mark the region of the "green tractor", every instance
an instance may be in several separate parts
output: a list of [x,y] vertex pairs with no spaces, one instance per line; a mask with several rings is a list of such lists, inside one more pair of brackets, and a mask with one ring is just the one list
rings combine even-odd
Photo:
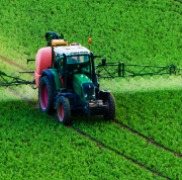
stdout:
[[49,114],[50,114],[56,110],[57,112],[57,117],[58,121],[68,126],[71,122],[71,112],[76,111],[80,111],[89,116],[94,115],[102,115],[105,120],[110,120],[114,119],[115,115],[115,103],[114,99],[112,95],[109,91],[105,90],[100,90],[98,81],[97,76],[95,72],[95,67],[94,62],[96,58],[101,56],[96,56],[88,49],[84,47],[79,44],[74,43],[69,45],[67,41],[58,37],[56,33],[52,32],[46,33],[46,38],[48,42],[47,47],[42,48],[37,52],[36,59],[36,69],[34,75],[35,79],[35,83],[38,88],[38,99],[40,110]]

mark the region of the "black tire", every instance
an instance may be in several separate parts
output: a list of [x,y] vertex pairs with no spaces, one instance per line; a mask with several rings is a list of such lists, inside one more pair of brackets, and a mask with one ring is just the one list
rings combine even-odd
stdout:
[[57,116],[58,122],[59,122],[65,125],[69,125],[71,124],[71,120],[70,119],[71,115],[70,104],[68,98],[61,96],[60,96],[57,101],[57,105],[56,108],[57,112]]
[[103,116],[104,119],[107,120],[114,120],[115,116],[115,102],[114,98],[112,94],[109,93],[105,95],[103,101],[106,106],[107,104],[107,109]]
[[49,114],[51,114],[52,113],[54,108],[53,103],[53,89],[49,80],[48,77],[44,76],[42,77],[41,77],[39,85],[38,94],[38,98],[39,106],[40,110]]

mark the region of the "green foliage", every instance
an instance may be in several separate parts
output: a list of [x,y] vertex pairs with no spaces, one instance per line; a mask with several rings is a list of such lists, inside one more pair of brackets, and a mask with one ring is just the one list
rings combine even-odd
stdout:
[[[171,152],[164,151],[164,150],[149,142],[135,134],[113,123],[107,123],[102,121],[94,123],[92,118],[92,122],[82,121],[76,122],[75,125],[76,127],[85,133],[89,135],[98,141],[102,141],[102,143],[106,146],[112,147],[116,152],[120,152],[123,156],[131,158],[133,160],[145,165],[148,168],[150,168],[160,173],[164,176],[169,178],[170,179],[176,179],[176,177],[179,177],[179,180],[182,176],[181,171],[182,170],[180,164],[182,163],[182,159],[173,155]],[[132,117],[132,114],[128,115]],[[147,121],[149,122],[147,124],[152,122]],[[118,106],[118,110],[120,110],[119,108]],[[134,121],[134,116],[133,119]]]
[[143,92],[131,94],[124,94],[116,95],[116,97],[122,99],[122,101],[117,101],[117,105],[119,108],[118,115],[118,119],[125,124],[133,128],[139,132],[152,139],[154,139],[159,143],[172,150],[178,152],[182,154],[182,147],[179,145],[182,143],[180,138],[182,133],[181,128],[182,119],[181,116],[182,112],[180,107],[182,99],[181,94],[181,89],[177,90],[167,90],[163,91]]
[[132,63],[163,65],[171,63],[180,64],[181,54],[181,43],[182,36],[181,17],[181,10],[182,4],[175,1],[164,0],[162,1],[149,0],[141,1],[123,0],[117,2],[112,0],[103,2],[97,1],[85,1],[75,0],[73,4],[72,0],[62,1],[56,0],[53,2],[50,0],[38,2],[33,0],[27,1],[22,0],[22,1],[15,0],[13,1],[1,1],[1,6],[0,10],[2,18],[0,20],[1,29],[0,36],[3,41],[0,48],[4,54],[10,57],[15,56],[19,57],[20,54],[26,56],[28,52],[33,58],[38,48],[46,45],[44,36],[46,31],[54,31],[58,33],[63,32],[68,41],[71,42],[76,41],[87,46],[87,38],[91,35],[93,42],[91,49],[97,54],[105,55],[109,61],[122,61]]
[[[95,143],[82,136],[71,129],[58,125],[54,120],[54,118],[41,113],[39,110],[35,109],[25,102],[23,102],[10,93],[8,89],[4,90],[0,90],[1,101],[0,103],[1,107],[0,111],[1,117],[0,128],[1,162],[0,166],[1,170],[0,175],[1,179],[85,179],[86,176],[89,179],[110,179],[121,178],[130,179],[134,178],[139,179],[145,177],[150,179],[158,177],[146,170],[139,167],[121,156],[117,155],[113,152],[99,146]],[[11,113],[6,113],[10,110],[11,108]]]
[[[170,77],[170,79],[161,78],[152,78],[116,79],[111,81],[101,80],[101,88],[113,91],[116,100],[117,112],[117,120],[121,124],[104,122],[101,117],[87,118],[78,116],[72,119],[74,128],[64,127],[55,122],[54,118],[41,113],[37,108],[32,106],[37,105],[37,91],[30,90],[30,87],[21,87],[0,89],[0,145],[1,149],[0,178],[5,179],[121,179],[164,179],[178,179],[182,178],[181,158],[178,154],[182,154],[181,141],[181,84],[181,78]],[[62,32],[69,42],[79,42],[87,47],[87,38],[91,36],[93,40],[91,50],[96,54],[105,55],[109,61],[117,62],[122,61],[129,63],[164,65],[174,63],[181,66],[180,60],[182,56],[181,45],[182,34],[181,20],[182,6],[181,1],[163,0],[164,1],[149,0],[95,1],[75,0],[74,3],[70,0],[65,1],[55,0],[38,1],[34,0],[0,0],[0,24],[1,28],[0,37],[0,54],[1,54],[26,67],[26,57],[35,57],[36,51],[41,47],[47,45],[44,36],[46,31],[54,31],[60,34]],[[1,62],[0,69],[9,73],[18,75],[19,69]],[[32,76],[21,74],[23,78],[32,79]],[[34,64],[30,67],[34,70]],[[86,134],[81,135],[80,131]],[[128,129],[121,125],[129,127]]]

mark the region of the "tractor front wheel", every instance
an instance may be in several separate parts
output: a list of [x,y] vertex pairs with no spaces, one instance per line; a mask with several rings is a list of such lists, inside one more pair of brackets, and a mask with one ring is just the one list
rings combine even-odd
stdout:
[[51,114],[53,111],[53,90],[50,82],[48,78],[49,77],[43,76],[40,81],[39,85],[38,94],[38,98],[40,110],[49,114]]
[[105,120],[114,120],[115,116],[115,105],[114,96],[113,98],[112,94],[108,93],[109,94],[106,94],[103,100],[105,105],[107,105],[107,108],[103,116]]
[[57,112],[57,118],[59,122],[65,125],[69,125],[71,122],[70,118],[71,114],[70,105],[68,98],[61,96],[58,99],[57,104],[57,108],[56,106]]

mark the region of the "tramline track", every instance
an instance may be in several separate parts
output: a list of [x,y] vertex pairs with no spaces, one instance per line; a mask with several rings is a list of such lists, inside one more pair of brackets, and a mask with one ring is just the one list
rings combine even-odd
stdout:
[[1,55],[0,56],[0,60],[5,62],[11,65],[12,66],[19,68],[20,70],[27,71],[28,69],[23,66],[18,64],[11,60]]
[[126,129],[131,132],[131,133],[136,135],[140,137],[146,141],[148,143],[150,143],[156,146],[157,147],[162,149],[173,154],[174,155],[180,158],[182,158],[182,154],[178,152],[173,151],[173,150],[166,147],[159,143],[154,140],[156,139],[150,138],[149,138],[146,136],[142,134],[130,127],[117,120],[114,120],[113,122],[118,125],[122,128]]
[[91,136],[83,132],[72,126],[69,126],[67,127],[73,130],[84,137],[97,144],[99,147],[104,148],[115,153],[116,154],[123,157],[127,160],[132,162],[140,167],[145,169],[158,176],[166,179],[170,179],[170,178],[161,174],[161,173],[154,170],[150,168],[149,168],[143,164],[139,162],[138,162],[134,159],[117,150],[113,148],[108,146],[101,142],[97,140]]
[[[130,157],[123,153],[107,145],[106,145],[102,142],[97,140],[93,137],[89,135],[88,134],[83,132],[71,125],[72,126],[66,126],[82,136],[93,142],[98,146],[102,148],[106,149],[118,155],[123,157],[127,160],[132,162],[138,166],[149,171],[154,174],[158,176],[166,179],[170,179],[169,177],[162,175],[163,174],[159,172],[152,169]],[[182,158],[182,155],[176,152],[174,152],[166,148],[161,145],[156,143],[148,138],[142,135],[138,132],[129,127],[123,125],[117,122],[117,120],[114,120],[114,123],[118,124],[121,127],[125,129],[126,129],[131,132],[131,133],[143,138],[144,139],[149,142],[156,146],[156,147],[161,148],[167,152],[171,152],[172,153],[180,158]],[[9,91],[14,94],[14,95],[18,97],[29,104],[34,108],[37,108],[37,104],[36,103],[31,101],[31,100],[26,98],[14,90],[10,88],[7,88],[11,90]],[[51,115],[48,117],[52,117]]]
[[[151,138],[149,138],[146,136],[142,134],[130,127],[115,119],[113,122],[121,127],[121,128],[126,129],[131,132],[131,133],[136,135],[147,141],[145,142],[151,143],[156,146],[166,151],[171,153],[180,158],[182,158],[182,154],[178,152],[176,152],[172,150],[171,149],[166,147],[161,144],[156,142],[155,139]],[[37,106],[38,108],[37,103],[31,101],[31,99],[29,99],[26,97],[25,97],[18,93],[13,89],[9,87],[10,88],[7,88],[10,92],[19,97],[24,101],[28,102],[28,103],[37,108]]]
[[[66,127],[74,131],[80,135],[95,143],[96,145],[100,147],[108,150],[118,155],[119,156],[123,157],[127,160],[144,169],[151,172],[151,173],[156,175],[162,178],[169,179],[170,179],[169,177],[162,175],[162,173],[156,171],[146,166],[146,165],[136,161],[136,160],[115,149],[111,147],[106,145],[102,142],[97,140],[91,136],[83,132],[71,125],[72,126],[68,126]],[[32,106],[33,108],[37,108],[37,104],[34,104],[36,103],[31,101],[31,100],[24,97],[20,94],[18,93],[14,90],[10,88],[10,92],[14,94],[14,95],[18,97]],[[135,133],[133,134],[137,135],[139,134]],[[49,117],[52,117],[50,114]],[[130,132],[132,132],[131,130]],[[151,143],[153,143],[152,141]]]

